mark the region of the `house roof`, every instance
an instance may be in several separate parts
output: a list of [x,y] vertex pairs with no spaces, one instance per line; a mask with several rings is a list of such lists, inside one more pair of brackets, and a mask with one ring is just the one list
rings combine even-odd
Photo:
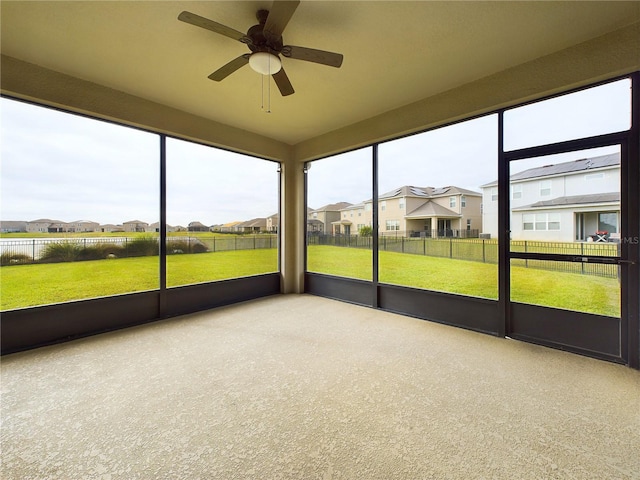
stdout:
[[221,225],[221,227],[228,228],[230,228],[236,226],[242,222],[238,221],[233,221]]
[[[393,198],[408,197],[414,197],[431,198],[443,196],[464,194],[462,195],[481,196],[481,193],[455,186],[435,187],[419,187],[406,185],[379,195],[379,200],[384,200]],[[367,202],[372,202],[370,198]]]
[[[510,176],[510,182],[522,181],[536,178],[574,174],[597,169],[608,168],[620,165],[620,157],[619,153],[580,159],[573,161],[554,164],[528,169]],[[483,188],[494,186],[498,184],[497,180],[481,186]]]
[[359,203],[350,205],[346,207],[341,209],[343,211],[347,210],[351,210],[364,209],[365,207],[364,201]]
[[570,206],[586,204],[620,203],[620,193],[616,192],[605,193],[558,197],[550,200],[540,201],[529,205],[513,208],[513,211],[520,211],[533,209],[555,207]]
[[133,220],[129,221],[123,222],[123,225],[128,224],[132,224],[132,223],[148,225],[147,222],[145,222],[138,220]]
[[449,209],[430,200],[428,200],[417,208],[406,214],[404,218],[410,219],[414,219],[436,217],[452,217],[459,218],[461,215]]
[[41,219],[39,219],[26,222],[29,223],[57,223],[59,224],[66,223],[68,222],[63,222],[59,220],[55,220],[43,218]]
[[256,218],[239,223],[234,227],[239,228],[246,228],[261,227],[265,227],[266,225],[266,218]]
[[348,202],[337,202],[339,203],[328,204],[322,207],[315,210],[312,210],[317,212],[324,211],[339,211],[345,208],[352,206],[352,204]]

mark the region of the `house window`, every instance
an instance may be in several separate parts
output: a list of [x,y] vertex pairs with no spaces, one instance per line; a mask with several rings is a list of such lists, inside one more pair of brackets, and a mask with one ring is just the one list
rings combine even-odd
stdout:
[[450,197],[449,198],[449,202],[450,208],[455,208],[456,206],[456,197],[454,196]]
[[380,204],[380,206],[382,211],[386,210],[386,201],[382,201]]
[[467,219],[466,222],[466,226],[468,231],[471,230],[471,219]]
[[461,207],[466,207],[466,198],[463,194],[463,196],[461,196]]
[[405,199],[404,197],[399,199],[399,209],[404,209],[405,207]]
[[365,205],[365,211],[371,211],[372,207],[372,205],[373,204],[369,203]]
[[343,218],[346,218],[347,216],[347,212],[343,212]]
[[549,214],[548,215],[547,222],[548,230],[560,230],[560,214],[556,213],[551,213]]
[[491,193],[491,201],[497,201],[498,199],[498,188],[496,187],[492,187],[490,191]]
[[398,231],[399,229],[399,221],[397,220],[387,220],[386,223],[386,230],[389,231]]
[[312,215],[313,218],[316,219],[318,218],[318,213],[316,212],[315,211]]
[[560,213],[552,213],[546,214],[542,213],[540,214],[523,214],[523,230],[528,231],[534,231],[560,230]]
[[544,180],[540,182],[540,196],[550,196],[551,194],[551,181],[549,180]]
[[618,233],[618,217],[617,213],[613,212],[609,212],[605,213],[598,213],[598,231],[606,231],[610,233]]
[[534,224],[535,216],[532,214],[526,214],[524,215],[523,216],[523,230],[527,230],[529,231],[534,230]]
[[511,185],[512,197],[513,200],[522,198],[522,186],[521,184]]

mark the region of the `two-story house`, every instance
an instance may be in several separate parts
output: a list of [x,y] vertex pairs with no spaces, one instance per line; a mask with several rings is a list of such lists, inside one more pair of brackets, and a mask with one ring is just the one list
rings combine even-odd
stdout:
[[145,232],[147,227],[148,227],[148,223],[137,220],[131,220],[133,221],[129,221],[123,222],[123,227],[125,232]]
[[67,227],[67,231],[70,232],[80,233],[81,232],[94,232],[99,231],[100,223],[88,220],[75,220],[77,221],[70,222]]
[[61,233],[67,231],[67,223],[58,220],[46,219],[39,219],[27,222],[26,227],[26,231],[30,233]]
[[333,222],[339,221],[341,218],[341,210],[350,206],[351,206],[351,203],[345,202],[337,202],[339,203],[329,204],[320,208],[308,211],[307,218],[307,230],[309,233],[326,234],[345,234],[344,229],[340,229],[340,227],[334,228]]
[[[477,237],[481,227],[481,193],[454,186],[436,188],[427,187],[403,186],[379,195],[379,207],[378,221],[380,235],[443,237],[455,237],[462,238]],[[352,225],[351,234],[356,234],[363,225],[372,226],[372,200],[370,199],[362,203],[341,210],[340,224],[344,230],[347,225]]]
[[[615,238],[620,235],[620,157],[617,153],[528,169],[512,175],[510,179],[511,225],[511,238],[515,240],[534,240],[572,242],[598,239],[597,232],[607,232],[607,237]],[[495,238],[498,234],[497,215],[498,217],[497,181],[482,186],[483,192],[483,232]]]

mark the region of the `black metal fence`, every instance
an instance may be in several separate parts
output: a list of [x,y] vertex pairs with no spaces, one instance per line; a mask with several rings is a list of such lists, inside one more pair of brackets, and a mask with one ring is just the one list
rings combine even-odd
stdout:
[[[110,237],[64,238],[0,239],[0,265],[8,265],[39,263],[45,263],[150,256],[159,255],[159,238],[154,236],[143,236],[139,237]],[[277,248],[277,235],[238,235],[203,237],[178,236],[166,238],[167,254],[171,255],[187,253],[196,253]]]
[[[380,236],[379,241],[379,250],[384,251],[490,263],[498,263],[498,244],[496,239],[426,238]],[[580,256],[619,256],[619,244],[592,242],[584,243],[525,241],[511,241],[511,252],[519,252],[561,254]],[[594,275],[613,278],[618,278],[618,266],[613,264],[604,264],[580,262],[565,262],[513,259],[511,265],[550,270]],[[372,237],[352,236],[308,235],[308,245],[324,245],[372,249]]]

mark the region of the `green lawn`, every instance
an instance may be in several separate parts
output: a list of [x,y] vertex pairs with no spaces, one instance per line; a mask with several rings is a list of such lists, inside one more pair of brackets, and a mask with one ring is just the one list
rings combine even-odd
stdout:
[[[511,296],[512,301],[619,317],[620,313],[620,289],[617,279],[513,266],[511,270]],[[493,299],[498,299],[498,267],[494,264],[381,251],[379,257],[379,282]],[[323,246],[309,246],[308,267],[309,271],[360,279],[371,280],[371,250]]]
[[[139,291],[158,289],[159,280],[158,256],[50,264],[5,266],[0,269],[1,292],[0,305],[3,310]],[[617,279],[513,266],[512,271],[512,301],[543,305],[616,317],[620,315],[620,289]],[[493,299],[497,298],[497,265],[485,263],[382,251],[380,255],[380,282]],[[195,254],[173,255],[167,257],[167,283],[169,287],[273,272],[277,270],[277,249],[257,249]],[[371,250],[325,246],[310,246],[308,253],[308,270],[316,272],[367,280],[372,278]]]
[[[4,310],[141,291],[157,289],[159,285],[159,256],[60,263],[6,266],[0,268],[0,308]],[[174,286],[253,275],[277,271],[277,249],[259,249],[253,250],[233,251],[187,255],[170,255],[167,261],[167,286]]]

